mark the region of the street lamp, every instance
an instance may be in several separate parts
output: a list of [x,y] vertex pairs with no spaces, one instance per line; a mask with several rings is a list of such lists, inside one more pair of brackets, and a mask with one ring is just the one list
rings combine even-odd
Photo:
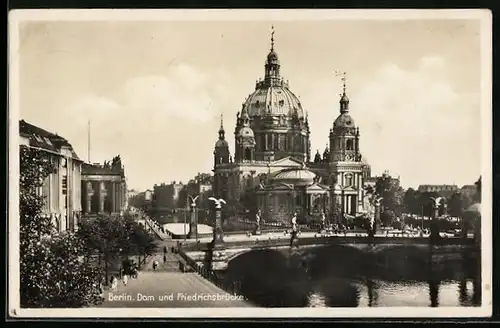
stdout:
[[437,241],[440,237],[440,231],[438,221],[439,209],[442,201],[446,199],[442,197],[429,197],[431,198],[429,199],[433,201],[433,206],[431,224],[431,241],[433,242]]
[[198,225],[197,218],[197,214],[196,201],[199,197],[199,195],[193,198],[192,196],[188,195],[188,199],[190,200],[190,217],[189,238],[192,238],[194,234],[196,236],[196,240],[198,239],[198,235],[197,226]]
[[226,204],[225,200],[221,198],[218,199],[213,197],[211,197],[207,198],[215,203],[215,221],[214,234],[214,238],[213,240],[214,246],[219,243],[223,243],[223,236],[222,215],[221,213],[222,209],[222,204]]

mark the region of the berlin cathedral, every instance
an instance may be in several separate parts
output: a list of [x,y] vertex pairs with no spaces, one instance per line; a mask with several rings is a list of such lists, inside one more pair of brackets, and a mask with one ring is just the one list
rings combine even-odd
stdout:
[[318,150],[311,160],[309,119],[299,99],[289,88],[288,82],[281,77],[281,67],[278,55],[274,48],[274,37],[271,36],[271,48],[266,60],[264,78],[257,81],[254,90],[243,103],[241,110],[236,116],[234,157],[230,154],[229,146],[226,140],[222,117],[214,152],[214,193],[216,197],[225,199],[229,211],[236,213],[254,212],[261,210],[263,219],[268,222],[289,222],[295,211],[301,220],[315,218],[324,212],[329,219],[335,221],[346,215],[354,216],[366,212],[369,205],[365,196],[364,181],[370,177],[370,167],[363,159],[360,150],[360,132],[350,114],[348,97],[346,93],[345,83],[339,102],[340,113],[334,122],[329,134],[329,144],[321,155]]

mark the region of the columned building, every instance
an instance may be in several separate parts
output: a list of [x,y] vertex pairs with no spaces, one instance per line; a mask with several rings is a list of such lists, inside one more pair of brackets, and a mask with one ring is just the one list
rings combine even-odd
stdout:
[[115,156],[111,163],[106,162],[102,165],[98,164],[93,164],[83,163],[81,183],[82,187],[82,197],[81,199],[84,216],[90,216],[107,213],[108,214],[119,213],[126,209],[127,205],[127,189],[124,168],[121,162],[120,156]]
[[56,134],[50,132],[22,120],[19,122],[20,136],[20,146],[33,148],[42,151],[55,166],[55,170],[45,180],[43,186],[39,189],[39,194],[45,197],[45,203],[43,206],[43,211],[45,215],[50,216],[56,233],[76,230],[78,225],[78,220],[81,214],[81,173],[83,161],[79,159],[72,146],[66,139]]
[[243,213],[254,212],[260,209],[266,221],[288,221],[295,211],[300,218],[317,217],[324,211],[330,218],[337,217],[341,218],[366,212],[364,185],[364,180],[370,176],[370,165],[361,157],[360,144],[360,132],[350,115],[349,100],[346,91],[344,75],[344,89],[339,102],[340,114],[333,123],[326,148],[322,155],[318,151],[311,160],[310,133],[308,115],[298,97],[291,91],[289,82],[284,80],[281,74],[281,65],[271,36],[271,48],[264,65],[264,78],[257,81],[254,90],[246,99],[236,116],[234,158],[231,154],[228,143],[225,139],[225,131],[222,119],[214,151],[214,174],[213,191],[216,197],[224,198],[227,203],[227,212]]

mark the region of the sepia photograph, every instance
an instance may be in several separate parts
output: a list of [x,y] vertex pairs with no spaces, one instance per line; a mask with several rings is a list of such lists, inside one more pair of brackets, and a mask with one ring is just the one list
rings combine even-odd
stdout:
[[491,72],[491,12],[484,10],[16,10],[9,14],[9,150],[8,313],[11,318],[47,317],[212,318],[262,317],[481,317],[492,315]]

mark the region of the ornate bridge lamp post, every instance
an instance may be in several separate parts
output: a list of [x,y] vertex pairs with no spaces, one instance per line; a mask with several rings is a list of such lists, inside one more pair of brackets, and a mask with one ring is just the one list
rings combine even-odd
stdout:
[[259,208],[256,214],[256,222],[255,235],[261,235],[261,211]]
[[198,236],[197,226],[198,224],[197,215],[196,200],[197,200],[199,196],[193,197],[189,195],[188,197],[190,201],[190,218],[189,229],[188,238],[191,239],[195,237],[197,240]]
[[443,197],[439,197],[435,198],[431,197],[430,199],[432,200],[433,204],[432,216],[431,221],[431,233],[430,237],[431,239],[431,243],[435,243],[441,238],[440,233],[438,218],[439,216],[439,210],[441,205],[441,201],[445,201]]
[[374,215],[371,230],[371,236],[375,236],[375,235],[377,232],[378,225],[380,224],[381,206],[381,201],[384,199],[381,197],[374,199]]
[[225,200],[221,198],[218,199],[213,197],[211,197],[207,198],[215,203],[215,226],[213,232],[213,241],[212,241],[214,246],[224,243],[223,237],[222,216],[222,204],[226,204]]

